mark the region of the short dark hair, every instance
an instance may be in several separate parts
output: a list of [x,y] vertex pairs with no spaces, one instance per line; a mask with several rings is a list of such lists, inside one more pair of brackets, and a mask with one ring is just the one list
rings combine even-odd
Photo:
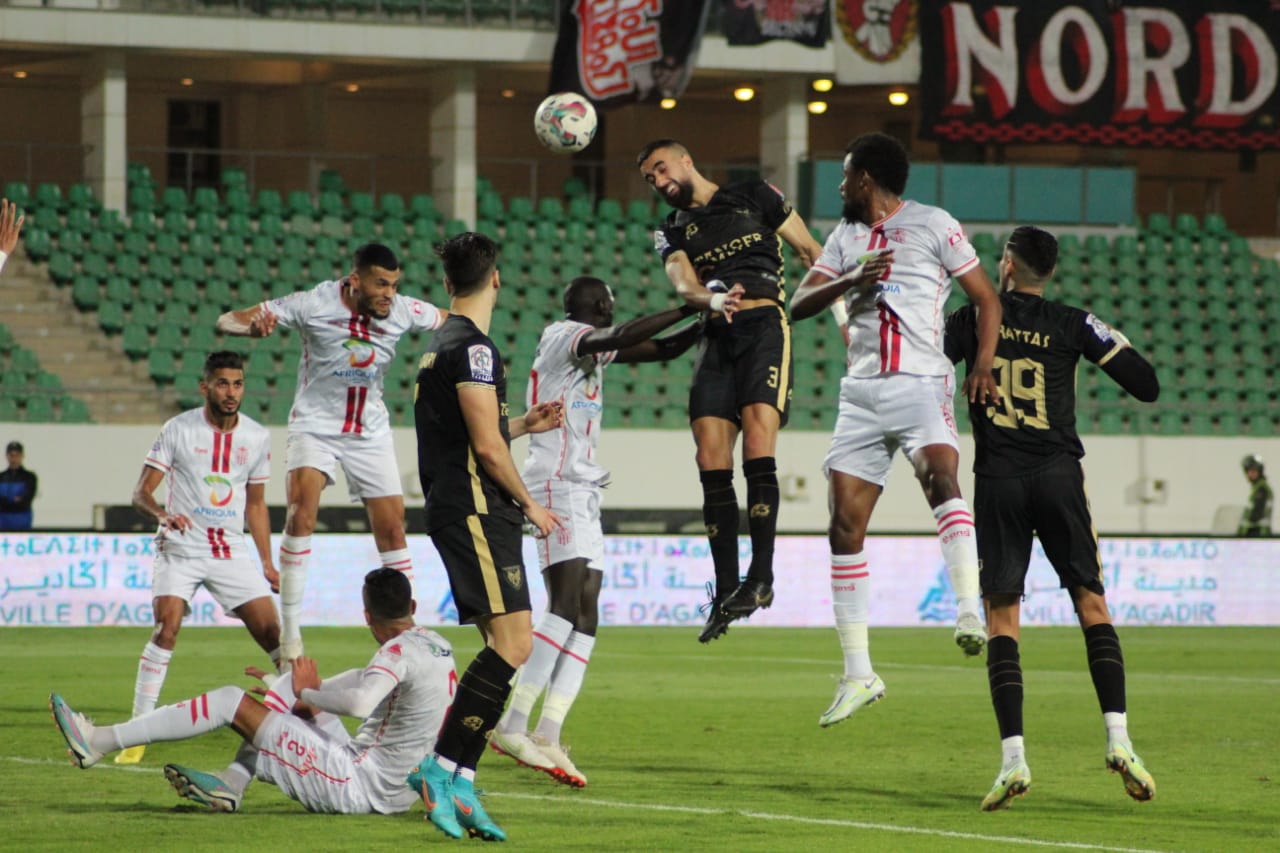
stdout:
[[393,251],[385,245],[377,243],[366,243],[355,250],[353,266],[358,271],[366,271],[376,266],[391,271],[399,270],[399,260]]
[[451,285],[454,296],[467,296],[484,285],[497,264],[498,247],[492,239],[478,232],[463,232],[435,246],[435,254],[441,259],[445,276]]
[[224,369],[244,370],[244,359],[242,355],[236,352],[223,350],[209,353],[203,365],[203,378],[208,381],[217,370]]
[[1035,276],[1041,279],[1049,278],[1056,265],[1058,256],[1058,242],[1053,234],[1038,227],[1026,225],[1017,227],[1009,237],[1006,245],[1010,252],[1025,264]]
[[649,142],[643,147],[637,157],[636,162],[637,167],[641,166],[655,151],[665,148],[671,148],[677,150],[680,154],[685,155],[689,154],[687,147],[677,140],[670,138],[663,138]]
[[586,276],[580,276],[573,279],[566,287],[563,294],[563,305],[565,313],[570,316],[580,315],[591,310],[597,301],[609,299],[611,295],[605,282],[597,278]]
[[878,186],[896,195],[901,195],[905,189],[909,173],[909,159],[906,149],[899,140],[887,134],[874,132],[857,137],[846,147],[846,154],[851,156],[851,167],[853,171],[866,171]]
[[383,567],[369,572],[365,577],[362,593],[365,608],[374,620],[386,622],[404,618],[412,615],[412,588],[410,582],[403,572],[391,568]]

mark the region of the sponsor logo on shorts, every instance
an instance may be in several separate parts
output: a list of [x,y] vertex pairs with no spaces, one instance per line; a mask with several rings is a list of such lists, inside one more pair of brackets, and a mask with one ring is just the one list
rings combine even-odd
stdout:
[[749,510],[749,517],[754,518],[766,518],[770,516],[771,512],[771,507],[767,504],[752,504]]
[[464,717],[460,722],[463,726],[474,732],[480,731],[483,725],[483,719],[479,716],[472,715]]
[[707,536],[711,538],[715,538],[718,534],[719,530],[718,525],[714,524],[706,524],[706,532]]

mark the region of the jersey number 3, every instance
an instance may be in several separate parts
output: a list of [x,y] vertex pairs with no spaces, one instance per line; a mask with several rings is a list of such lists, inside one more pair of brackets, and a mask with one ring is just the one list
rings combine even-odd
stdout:
[[993,373],[1001,392],[1001,403],[986,406],[986,414],[996,426],[1015,429],[1023,425],[1037,429],[1049,429],[1045,399],[1045,372],[1043,363],[1029,358],[1022,358],[1011,360],[997,356],[993,363]]

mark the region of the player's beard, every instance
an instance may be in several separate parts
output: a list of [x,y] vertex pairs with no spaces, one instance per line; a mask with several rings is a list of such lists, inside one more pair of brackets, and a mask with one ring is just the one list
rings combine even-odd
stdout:
[[687,210],[691,205],[693,201],[694,189],[692,181],[673,181],[673,183],[680,189],[674,196],[664,195],[665,200],[673,207],[683,210]]
[[378,319],[385,319],[389,316],[390,310],[390,304],[387,309],[380,312],[374,308],[375,297],[368,296],[358,291],[357,302],[357,313],[369,316]]
[[850,199],[845,199],[842,208],[842,217],[847,221],[851,223],[857,223],[870,224],[866,218],[867,214],[864,206],[856,200]]

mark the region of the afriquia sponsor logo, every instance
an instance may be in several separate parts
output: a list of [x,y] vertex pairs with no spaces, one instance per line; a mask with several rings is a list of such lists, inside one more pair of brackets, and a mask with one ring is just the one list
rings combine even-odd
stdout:
[[215,518],[235,517],[237,513],[234,509],[222,509],[232,501],[234,494],[234,489],[231,481],[221,476],[211,474],[204,477],[203,482],[211,487],[209,501],[212,507],[197,506],[193,509],[194,514]]
[[376,354],[374,347],[369,342],[355,338],[350,338],[342,346],[349,351],[349,365],[354,368],[365,368],[373,364]]

